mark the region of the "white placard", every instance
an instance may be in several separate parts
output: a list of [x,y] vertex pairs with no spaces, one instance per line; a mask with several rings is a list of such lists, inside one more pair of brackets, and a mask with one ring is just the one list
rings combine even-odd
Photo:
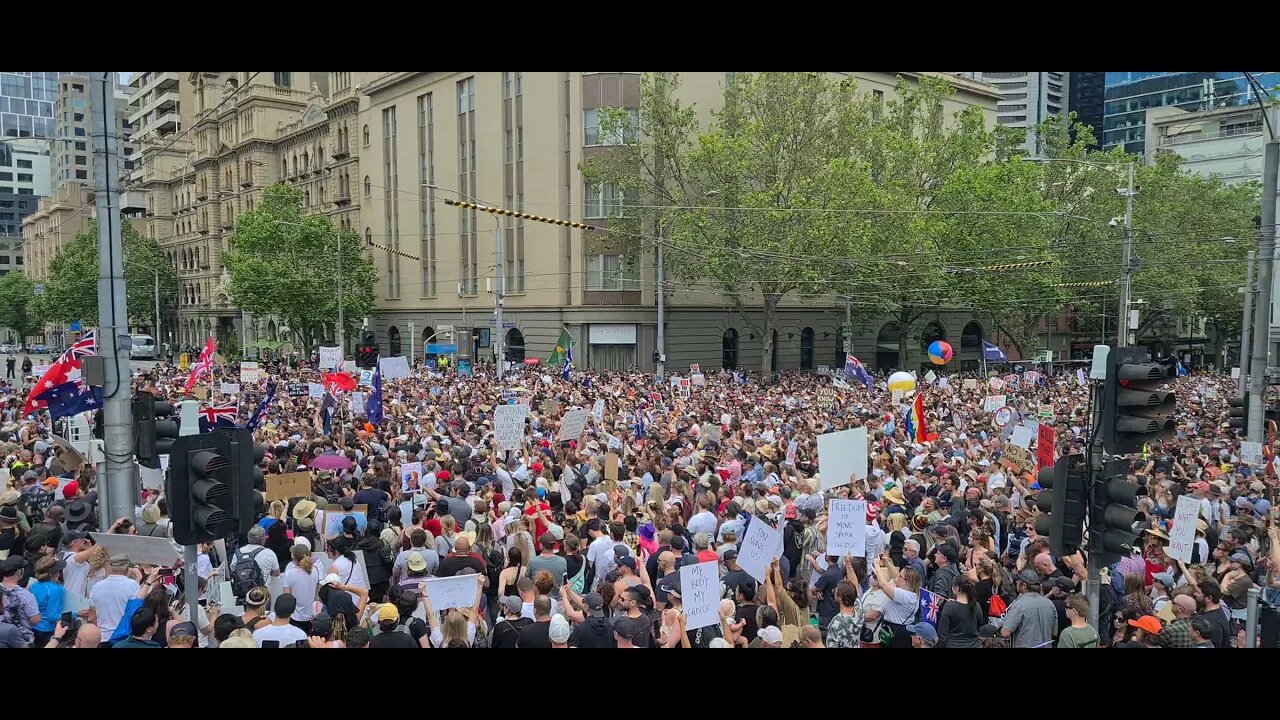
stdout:
[[822,490],[849,484],[851,475],[860,480],[866,480],[868,471],[867,444],[867,431],[866,426],[822,435],[817,437],[817,450]]
[[32,376],[36,378],[41,378],[48,372],[52,365],[48,363],[41,363],[33,366],[32,371]]
[[245,384],[255,383],[259,380],[260,374],[259,364],[257,362],[243,361],[240,364],[240,383]]
[[164,481],[164,469],[154,469],[143,466],[139,466],[139,471],[141,486],[148,489],[163,489]]
[[127,556],[131,563],[143,565],[154,565],[166,567],[172,567],[180,557],[175,545],[168,538],[132,535],[124,535],[104,533],[90,533],[96,544],[105,547],[108,556],[123,554]]
[[932,369],[925,375],[925,380],[931,384],[936,381],[938,376],[936,374]]
[[1002,379],[998,378],[990,378],[989,382],[989,386],[991,390],[997,392],[1001,391],[1004,387],[1005,383]]
[[495,407],[495,440],[498,450],[517,450],[521,448],[525,425],[529,410],[527,405],[519,404],[515,405],[500,405]]
[[611,435],[607,435],[608,438],[607,445],[608,450],[619,450],[623,449],[623,443],[619,437]]
[[718,564],[714,561],[709,561],[680,567],[680,588],[682,607],[687,620],[686,629],[692,630],[704,627],[719,625],[720,585],[718,574]]
[[1262,443],[1258,442],[1242,441],[1240,448],[1240,459],[1243,464],[1255,467],[1263,465],[1263,448]]
[[433,611],[439,612],[451,608],[470,608],[475,606],[480,586],[479,578],[483,575],[460,575],[451,577],[439,578],[429,578],[425,580],[426,590]]
[[1231,370],[1231,379],[1238,379],[1240,375],[1240,367],[1232,367]]
[[1029,427],[1025,425],[1018,425],[1013,430],[1009,440],[1010,444],[1015,445],[1025,450],[1029,450],[1032,440],[1035,439],[1035,432]]
[[352,391],[349,396],[349,407],[352,415],[362,415],[366,413],[364,393],[359,391]]
[[691,384],[697,386],[706,386],[706,381],[705,374],[701,373],[695,373],[690,376]]
[[341,361],[342,351],[342,347],[329,347],[321,346],[319,349],[319,368],[322,370],[330,370],[338,368]]
[[990,395],[985,397],[983,408],[985,412],[994,412],[1005,406],[1007,404],[1005,395]]
[[1077,385],[1082,387],[1086,385],[1087,382],[1083,368],[1077,368],[1076,373],[1076,377]]
[[598,425],[603,422],[604,413],[606,406],[606,401],[602,398],[598,398],[593,406],[592,415],[596,424]]
[[238,395],[241,391],[241,385],[237,383],[220,382],[220,392],[226,395]]
[[580,408],[568,411],[562,418],[558,439],[562,441],[577,440],[582,434],[584,430],[590,414],[588,410]]
[[1169,545],[1165,553],[1171,558],[1178,559],[1185,563],[1191,562],[1196,529],[1200,506],[1200,500],[1193,496],[1183,495],[1178,498]]
[[342,372],[348,373],[352,373],[357,372],[358,368],[355,360],[343,360],[342,365]]
[[368,387],[372,387],[374,371],[366,368],[360,371],[358,385]]
[[407,358],[403,356],[396,356],[392,357],[379,358],[379,367],[384,381],[387,380],[395,380],[410,377],[411,373]]
[[892,402],[897,403],[901,403],[905,395],[905,391],[901,389],[895,389],[891,391],[891,398]]
[[[421,462],[406,463],[401,465],[402,493],[410,494],[418,492],[422,486],[423,466]],[[407,522],[410,518],[410,515],[402,515],[402,520]]]
[[830,375],[830,367],[826,365],[819,365],[817,368],[817,374],[820,376],[826,376]]
[[970,390],[977,389],[978,384],[976,379],[968,378],[970,379],[964,379],[962,383],[962,389],[966,390]]
[[308,397],[313,398],[322,398],[324,393],[324,387],[321,383],[307,382],[308,390]]
[[831,499],[830,504],[827,531],[826,555],[840,557],[850,554],[855,557],[865,557],[865,542],[867,504],[865,500],[851,500]]
[[744,536],[740,549],[738,561],[741,568],[762,584],[765,580],[766,571],[773,558],[781,556],[783,549],[783,538],[781,532],[771,527],[762,519],[756,517],[751,519]]

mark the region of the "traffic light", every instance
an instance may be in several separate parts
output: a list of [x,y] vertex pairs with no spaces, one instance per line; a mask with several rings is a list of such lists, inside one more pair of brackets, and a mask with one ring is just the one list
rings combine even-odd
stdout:
[[1172,417],[1175,410],[1174,393],[1157,389],[1176,375],[1176,370],[1150,361],[1150,355],[1144,347],[1111,349],[1108,359],[1108,369],[1102,397],[1102,437],[1105,450],[1110,454],[1119,455],[1141,452],[1144,445],[1173,437],[1176,431],[1176,424]]
[[247,430],[222,428],[213,433],[224,448],[229,462],[228,476],[231,498],[232,533],[244,533],[257,522],[255,491],[265,491],[265,480],[260,464],[265,456],[266,446],[253,442],[252,433]]
[[1041,489],[1036,499],[1036,503],[1042,514],[1035,519],[1036,534],[1049,537],[1050,552],[1055,556],[1072,555],[1083,542],[1084,524],[1088,511],[1087,471],[1081,455],[1062,456],[1052,467],[1041,468],[1037,479]]
[[363,330],[361,336],[361,341],[357,351],[357,364],[360,368],[367,369],[374,369],[378,366],[379,349],[376,342],[376,334],[371,330]]
[[175,413],[175,408],[169,403],[157,400],[146,392],[133,398],[132,405],[135,455],[138,463],[143,466],[154,469],[160,469],[160,456],[170,454],[174,440],[179,436],[179,425],[177,421],[169,418]]
[[174,539],[178,544],[188,546],[227,537],[233,530],[235,508],[230,479],[231,461],[225,453],[230,447],[229,437],[220,433],[204,433],[179,437],[173,442],[166,481],[166,494],[169,500]]
[[1249,393],[1243,395],[1238,397],[1229,398],[1229,427],[1243,430],[1247,428],[1247,424],[1249,400]]
[[1136,508],[1139,485],[1127,480],[1128,462],[1123,460],[1108,461],[1104,468],[1101,480],[1094,485],[1093,490],[1089,531],[1089,551],[1100,553],[1103,566],[1110,565],[1122,558],[1130,556],[1139,536],[1133,528],[1138,512]]

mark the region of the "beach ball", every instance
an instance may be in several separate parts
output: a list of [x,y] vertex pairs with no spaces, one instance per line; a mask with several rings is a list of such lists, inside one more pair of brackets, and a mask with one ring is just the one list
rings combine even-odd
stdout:
[[904,395],[912,393],[916,388],[916,378],[909,373],[904,371],[899,371],[890,375],[888,379],[888,388],[891,393],[897,390],[901,390]]
[[936,365],[944,365],[951,361],[953,357],[953,348],[948,342],[939,340],[931,343],[928,348],[927,352],[931,362]]

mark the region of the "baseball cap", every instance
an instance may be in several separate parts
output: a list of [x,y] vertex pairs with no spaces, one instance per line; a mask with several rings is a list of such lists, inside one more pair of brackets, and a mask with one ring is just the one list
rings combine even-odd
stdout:
[[1230,556],[1229,561],[1236,562],[1252,567],[1253,565],[1252,561],[1248,554],[1242,551],[1237,551]]
[[617,565],[625,565],[634,571],[637,571],[637,564],[634,558],[629,555],[628,555],[617,558]]
[[392,603],[385,603],[378,606],[378,622],[389,621],[391,622],[399,620],[399,612],[396,606]]
[[1175,586],[1176,581],[1171,573],[1165,572],[1161,572],[1153,574],[1153,580],[1160,583],[1170,590]]
[[931,646],[937,643],[938,638],[936,629],[930,624],[923,622],[908,624],[905,628],[908,633],[921,638],[924,643]]
[[567,642],[571,633],[570,625],[563,615],[557,614],[552,617],[548,633],[549,633],[549,638],[552,642],[561,643]]
[[505,596],[502,600],[504,610],[508,613],[520,613],[523,606],[521,599],[517,596]]
[[723,562],[736,561],[738,556],[738,552],[735,548],[731,548],[724,551],[722,555]]
[[583,596],[583,603],[588,610],[593,611],[602,611],[604,603],[603,598],[599,593],[591,592]]
[[1128,624],[1151,634],[1161,634],[1163,627],[1159,620],[1155,616],[1149,615],[1144,615],[1136,620],[1129,620]]
[[783,643],[783,638],[781,630],[775,626],[769,626],[759,630],[758,637],[766,644],[773,647],[781,647]]
[[72,481],[63,487],[63,497],[69,499],[75,497],[80,490],[78,481]]
[[1041,577],[1035,570],[1029,569],[1024,569],[1017,575],[1017,580],[1032,586],[1039,586],[1042,581]]

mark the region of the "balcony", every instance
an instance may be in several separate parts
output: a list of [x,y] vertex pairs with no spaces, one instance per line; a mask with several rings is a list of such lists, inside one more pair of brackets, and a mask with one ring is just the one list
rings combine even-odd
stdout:
[[155,96],[155,108],[157,112],[166,113],[177,109],[180,100],[179,93],[175,90],[162,93]]
[[334,203],[339,206],[344,206],[350,204],[351,200],[350,194],[346,193],[341,193],[335,196]]
[[253,185],[253,177],[244,177],[240,183],[240,187],[245,188],[251,188]]
[[170,111],[159,115],[153,120],[152,129],[160,133],[176,132],[180,127],[180,118],[177,112]]
[[177,90],[180,84],[179,73],[175,72],[162,72],[155,73],[151,80],[154,85],[155,92],[166,90]]
[[331,147],[330,155],[332,160],[337,160],[349,157],[349,148],[346,146],[338,146],[336,145]]

